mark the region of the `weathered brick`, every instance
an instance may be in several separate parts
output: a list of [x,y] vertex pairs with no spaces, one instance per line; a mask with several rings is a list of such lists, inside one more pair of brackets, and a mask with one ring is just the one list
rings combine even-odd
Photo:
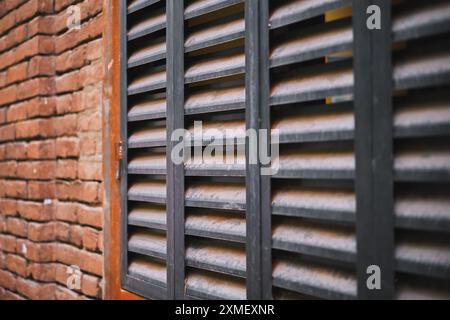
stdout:
[[42,222],[49,221],[53,218],[54,212],[54,206],[51,204],[45,204],[37,202],[19,201],[17,203],[17,210],[20,216],[25,219],[30,220],[38,221]]
[[80,161],[78,164],[78,177],[83,180],[94,180],[101,181],[102,179],[102,163],[98,161]]
[[38,141],[30,142],[28,146],[27,155],[28,159],[54,159],[56,156],[55,140],[47,140],[45,141]]
[[78,164],[76,160],[58,160],[57,165],[57,170],[56,174],[57,178],[62,179],[76,179],[77,175],[77,168]]
[[79,207],[78,214],[78,220],[80,224],[90,226],[101,229],[103,225],[103,209],[100,207],[89,207],[83,205]]
[[12,234],[16,236],[23,237],[23,238],[27,237],[27,233],[28,227],[27,222],[21,219],[15,218],[8,218],[6,221],[6,226],[8,233]]
[[27,260],[19,256],[11,254],[7,254],[9,255],[6,255],[6,266],[8,270],[22,277],[27,277],[28,275],[28,271]]

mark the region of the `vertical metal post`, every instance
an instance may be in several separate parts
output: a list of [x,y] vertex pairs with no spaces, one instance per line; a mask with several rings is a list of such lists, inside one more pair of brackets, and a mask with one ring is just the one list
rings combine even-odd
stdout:
[[184,15],[184,1],[176,0],[167,0],[167,63],[166,67],[167,77],[167,170],[167,272],[167,289],[168,299],[184,299],[185,263],[185,226],[184,203],[185,186],[184,185],[184,164],[175,164],[171,159],[171,154],[178,141],[172,141],[171,136],[175,130],[184,128]]
[[121,267],[121,284],[124,288],[126,284],[126,278],[128,266],[128,191],[127,168],[128,161],[127,156],[128,127],[127,116],[128,109],[127,80],[127,0],[122,0],[120,3],[120,20],[121,24],[120,29],[120,74],[120,88],[121,92],[120,97],[120,130],[121,140],[124,142],[122,148],[122,157],[120,165],[121,169],[120,172],[117,172],[117,177],[120,177],[120,184],[121,222],[121,247],[120,251]]
[[[272,295],[271,228],[271,192],[270,188],[271,176],[261,176],[261,166],[259,158],[260,141],[258,137],[258,146],[253,146],[252,150],[258,152],[257,163],[250,163],[250,155],[249,140],[247,144],[246,159],[247,164],[246,181],[246,197],[247,208],[246,212],[247,240],[246,252],[247,256],[247,299],[270,299]],[[269,12],[269,0],[250,0],[245,2],[246,42],[246,128],[256,131],[259,138],[259,129],[267,129],[267,142],[270,146],[269,74],[269,32],[268,28]]]
[[[394,226],[393,203],[393,153],[392,76],[391,0],[353,0],[353,7],[355,94],[355,116],[356,120],[355,137],[356,167],[356,179],[355,184],[357,200],[356,230],[357,234],[357,254],[358,298],[363,299],[392,299],[394,295]],[[367,10],[372,5],[377,5],[381,10],[381,30],[370,30],[367,25],[367,20],[370,16]],[[381,271],[381,290],[370,289],[367,284],[369,266],[378,266]]]

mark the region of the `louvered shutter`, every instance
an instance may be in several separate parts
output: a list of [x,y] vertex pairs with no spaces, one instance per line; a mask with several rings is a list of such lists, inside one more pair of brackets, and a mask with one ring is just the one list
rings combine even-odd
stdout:
[[394,116],[395,220],[396,298],[401,299],[423,298],[440,299],[450,299],[450,192],[450,146],[448,142],[450,130],[450,97],[449,93],[450,75],[450,48],[448,44],[450,28],[450,1],[404,1],[393,4],[393,35],[394,43],[392,52],[394,69]]
[[[368,242],[376,252],[387,257],[383,262],[387,274],[381,296],[396,298],[448,298],[450,294],[450,196],[449,191],[450,159],[447,140],[450,133],[449,62],[450,1],[395,1],[382,3],[391,10],[389,39],[377,49],[393,58],[382,61],[379,68],[392,67],[392,85],[376,91],[382,82],[372,66],[362,67],[368,41],[355,33],[356,21],[365,21],[367,15],[351,0],[227,0],[190,0],[181,5],[177,0],[157,1],[122,1],[122,137],[125,144],[122,177],[122,283],[124,288],[148,298],[235,299],[309,299],[313,298],[350,299],[367,297],[361,289],[366,279],[365,268],[370,259],[361,250]],[[245,128],[271,129],[270,138],[280,143],[279,156],[271,160],[275,175],[269,177],[260,175],[260,166],[250,166],[245,156],[236,153],[231,165],[195,161],[194,150],[182,169],[168,162],[173,145],[168,142],[171,131],[183,127],[193,134],[196,121],[202,121],[203,138],[191,142],[204,147],[216,140],[205,134],[209,129],[230,130],[236,134],[236,149],[245,148]],[[366,112],[360,84],[354,82],[362,76],[372,80],[376,92],[370,93],[392,101],[392,116],[388,104],[385,122]],[[377,208],[387,208],[380,218],[387,217],[380,231],[366,232],[370,212],[365,205],[366,198],[384,202]],[[386,143],[388,152],[375,148],[373,155],[364,144],[366,134],[378,144]],[[371,190],[363,185],[372,173],[369,183],[387,178]],[[379,155],[381,166],[364,171]],[[380,130],[379,123],[392,125],[393,132]],[[372,196],[383,189],[383,182],[388,186],[380,199]],[[184,66],[184,72],[176,72],[179,64]],[[369,132],[363,132],[367,119]],[[390,164],[391,142],[393,158]]]

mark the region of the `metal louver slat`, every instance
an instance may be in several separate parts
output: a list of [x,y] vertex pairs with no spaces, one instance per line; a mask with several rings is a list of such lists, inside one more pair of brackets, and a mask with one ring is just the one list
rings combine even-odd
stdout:
[[161,0],[132,0],[128,7],[128,14],[130,14],[145,8],[160,1]]
[[161,60],[166,58],[166,44],[164,40],[160,42],[152,43],[144,47],[137,50],[131,54],[128,60],[128,68],[131,68],[157,61]]
[[166,146],[166,131],[164,127],[153,127],[155,128],[140,129],[131,134],[128,144],[130,148],[144,148],[149,147]]
[[243,0],[197,0],[192,2],[186,6],[185,13],[185,19],[191,19],[203,15],[216,11],[220,10],[233,5],[238,4],[243,2]]
[[189,52],[216,45],[238,39],[243,38],[245,25],[244,20],[237,20],[229,22],[204,30],[201,30],[189,36],[186,40],[185,44],[186,52]]
[[166,15],[163,13],[144,19],[140,21],[131,27],[128,32],[128,40],[131,41],[157,31],[164,29],[166,26]]
[[284,3],[273,11],[270,20],[271,28],[278,28],[304,20],[317,16],[329,11],[351,4],[351,0],[297,0]]

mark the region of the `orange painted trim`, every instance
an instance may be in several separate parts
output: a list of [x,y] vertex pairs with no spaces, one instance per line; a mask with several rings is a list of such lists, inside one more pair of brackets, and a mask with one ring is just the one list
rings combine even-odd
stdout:
[[120,140],[120,19],[120,13],[119,0],[103,0],[103,39],[104,73],[105,75],[103,93],[103,156],[104,154],[103,166],[105,190],[105,201],[104,205],[105,209],[104,238],[104,276],[105,280],[104,293],[104,299],[113,300],[141,300],[143,298],[122,289],[120,283],[120,184],[116,180],[115,175],[117,164],[117,144]]

